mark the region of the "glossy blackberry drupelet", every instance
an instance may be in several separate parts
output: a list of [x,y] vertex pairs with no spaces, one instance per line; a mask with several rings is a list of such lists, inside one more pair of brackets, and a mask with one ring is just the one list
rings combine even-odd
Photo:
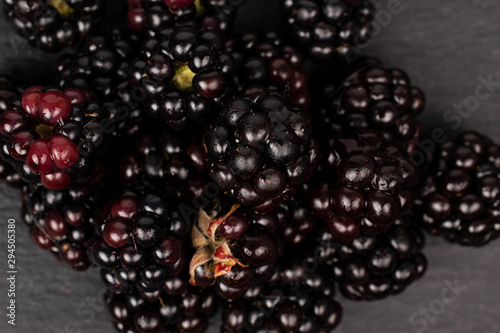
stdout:
[[[95,264],[101,268],[101,277],[110,290],[121,291],[136,287],[142,291],[147,292],[158,290],[165,282],[167,278],[180,274],[186,266],[186,259],[189,254],[190,248],[186,242],[190,227],[189,222],[184,219],[175,200],[147,188],[142,191],[125,190],[109,203],[97,219],[96,226],[97,237],[89,244],[89,253]],[[115,192],[119,186],[114,188]]]
[[[330,276],[323,266],[318,266],[313,257],[305,257],[301,255],[293,259],[288,258],[280,264],[279,270],[275,275],[272,282],[265,286],[256,287],[249,291],[242,300],[231,302],[226,305],[222,314],[222,323],[220,332],[227,333],[243,332],[254,333],[275,332],[308,333],[316,332],[329,333],[333,332],[340,322],[342,315],[342,307],[334,298],[335,289]],[[300,253],[300,249],[288,249]]]
[[322,165],[323,172],[318,175],[316,184],[309,195],[309,209],[314,216],[323,219],[327,230],[340,242],[350,242],[361,234],[372,235],[383,233],[401,216],[408,213],[411,209],[413,202],[412,191],[419,180],[419,169],[408,160],[408,156],[404,150],[395,146],[385,145],[383,138],[377,131],[370,131],[358,137],[344,137],[334,135],[325,141]]
[[100,0],[88,0],[84,1],[76,0],[2,0],[3,10],[21,37],[25,38],[32,44],[45,51],[52,52],[57,52],[64,48],[69,47],[88,37],[96,30],[102,14],[105,2]]
[[61,89],[72,87],[91,92],[99,97],[103,101],[109,102],[116,101],[127,88],[129,65],[130,62],[137,57],[140,43],[137,36],[128,34],[123,32],[118,29],[114,29],[104,34],[90,37],[81,47],[75,55],[64,55],[59,58],[56,69],[57,76],[56,80]]
[[412,85],[410,80],[406,73],[399,69],[386,69],[377,59],[365,59],[358,64],[353,72],[340,84],[330,84],[323,88],[314,111],[314,116],[320,129],[325,131],[329,128],[349,135],[369,129],[375,129],[381,133],[387,142],[397,144],[411,152],[415,151],[418,142],[422,134],[422,126],[416,118],[423,110],[425,105],[425,96],[420,89]]
[[91,261],[87,254],[87,246],[94,235],[96,211],[101,209],[110,187],[116,186],[113,182],[109,180],[98,184],[72,185],[68,189],[56,191],[48,190],[42,186],[29,185],[23,186],[22,195],[23,204],[22,211],[22,216],[26,225],[30,228],[31,240],[42,249],[51,251],[58,260],[62,260],[73,269],[78,271],[87,269]]
[[422,227],[431,233],[443,236],[447,240],[464,245],[481,246],[496,238],[500,235],[500,178],[499,174],[500,166],[500,146],[488,138],[476,132],[462,132],[454,142],[449,141],[441,146],[439,151],[435,153],[434,160],[420,189],[420,197],[417,203],[421,214]]
[[228,34],[231,32],[235,16],[235,10],[230,1],[224,0],[188,0],[184,1],[168,0],[127,0],[129,8],[127,18],[130,29],[137,33],[145,33],[152,35],[163,28],[178,26],[183,26],[196,25],[204,29],[213,30]]
[[235,74],[235,62],[231,55],[224,51],[224,44],[222,36],[214,30],[208,30],[202,31],[194,27],[180,27],[176,28],[165,28],[159,31],[155,36],[146,40],[141,50],[141,56],[131,64],[130,79],[133,85],[141,87],[147,92],[147,97],[141,104],[148,118],[164,120],[171,129],[184,129],[202,125],[215,116],[222,97],[226,91],[226,84]]
[[237,205],[232,205],[230,200],[217,198],[213,206],[201,209],[194,220],[191,236],[192,245],[197,250],[190,261],[190,284],[203,288],[208,288],[215,284],[216,291],[221,298],[233,300],[243,297],[250,287],[267,281],[275,274],[276,268],[275,261],[280,255],[280,245],[274,233],[278,225],[276,215],[256,215]]
[[167,279],[163,287],[153,292],[141,292],[135,289],[121,293],[108,293],[105,297],[106,306],[117,331],[125,333],[138,332],[173,333],[201,333],[207,331],[209,318],[214,315],[218,307],[218,300],[213,289],[202,290],[188,285],[187,278],[177,278]]
[[375,9],[371,1],[365,0],[281,0],[285,17],[285,25],[294,40],[313,61],[324,62],[339,57],[349,61],[360,52],[359,47],[369,41],[372,31],[372,22],[375,13]]
[[237,97],[225,103],[218,118],[204,135],[204,147],[208,157],[211,177],[221,190],[227,193],[239,203],[260,212],[272,212],[279,203],[293,196],[297,186],[310,179],[320,162],[318,145],[312,135],[312,125],[308,111],[300,106],[290,106],[289,102],[279,93],[264,93],[254,98],[248,97]]
[[299,104],[306,107],[310,107],[311,103],[311,98],[309,88],[309,75],[304,69],[304,60],[300,52],[295,48],[284,43],[281,37],[272,31],[261,36],[252,33],[248,33],[230,40],[226,44],[228,49],[232,52],[238,64],[238,70],[236,80],[240,90],[251,89],[256,86],[266,88],[273,86],[285,92],[289,95],[291,104]]
[[22,180],[34,184],[40,183],[47,188],[53,190],[60,190],[66,188],[73,183],[83,184],[103,176],[100,158],[106,150],[108,143],[106,128],[101,126],[101,121],[109,118],[109,110],[100,102],[92,100],[83,92],[77,89],[69,88],[62,91],[47,89],[41,86],[34,86],[25,90],[20,101],[16,105],[0,114],[0,133],[2,137],[1,150],[1,157],[15,167]]
[[317,237],[319,241],[318,252],[320,260],[329,266],[338,282],[340,290],[345,297],[354,300],[377,300],[401,292],[425,273],[427,266],[427,261],[422,251],[425,244],[425,237],[419,228],[415,218],[411,214],[400,218],[383,234],[376,236],[360,236],[348,243],[337,243],[329,232],[324,231]]

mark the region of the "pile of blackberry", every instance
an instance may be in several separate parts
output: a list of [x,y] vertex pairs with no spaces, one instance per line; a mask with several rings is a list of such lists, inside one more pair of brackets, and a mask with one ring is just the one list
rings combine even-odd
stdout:
[[360,61],[342,83],[334,82],[323,87],[315,105],[313,116],[324,132],[334,131],[349,135],[363,132],[367,130],[374,129],[383,136],[386,141],[404,147],[410,153],[416,150],[418,142],[422,135],[422,126],[416,118],[422,113],[425,106],[425,98],[423,93],[419,88],[412,85],[409,76],[403,71],[396,68],[387,68],[377,59],[371,58]]
[[244,34],[231,40],[226,43],[228,50],[231,51],[237,62],[237,68],[238,68],[236,80],[240,91],[252,91],[260,88],[265,90],[271,87],[283,91],[289,95],[291,104],[298,104],[309,108],[311,104],[311,95],[309,89],[309,76],[304,67],[304,58],[300,52],[295,48],[284,43],[278,34],[270,32],[262,36],[251,33]]
[[371,131],[359,136],[345,136],[333,135],[324,142],[322,168],[322,172],[317,175],[319,179],[309,195],[309,209],[313,215],[324,220],[325,227],[333,236],[337,240],[341,242],[350,242],[362,234],[369,235],[385,233],[398,218],[410,212],[413,202],[413,191],[419,180],[419,169],[411,163],[406,152],[397,146],[386,145],[381,133],[375,131]]
[[47,188],[53,190],[61,190],[76,182],[82,184],[102,177],[103,170],[99,156],[106,152],[106,148],[109,143],[105,129],[100,122],[109,118],[109,112],[102,102],[90,99],[83,91],[73,88],[66,89],[62,92],[41,86],[33,86],[23,92],[21,100],[17,101],[16,105],[0,114],[0,132],[2,139],[0,155],[4,161],[9,162],[17,171],[21,179],[27,183],[36,184],[40,183]]
[[469,131],[460,134],[455,141],[449,141],[442,145],[435,155],[427,176],[423,181],[420,191],[418,204],[421,215],[421,221],[422,227],[431,233],[443,236],[447,240],[464,245],[481,246],[500,236],[500,181],[499,177],[500,159],[500,146],[487,137],[476,132]]
[[312,60],[323,62],[333,60],[338,57],[344,57],[348,60],[353,59],[360,52],[359,47],[365,45],[371,37],[372,21],[374,19],[375,9],[371,1],[367,0],[281,0],[285,18],[285,25],[294,40]]
[[217,109],[226,91],[226,85],[235,72],[235,62],[231,55],[224,51],[224,40],[221,34],[213,30],[207,30],[203,31],[195,27],[188,27],[165,28],[161,30],[153,37],[146,40],[141,49],[139,58],[132,62],[130,70],[130,80],[133,86],[143,87],[148,96],[141,104],[148,117],[154,119],[164,120],[171,129],[184,130],[191,126],[202,125],[216,115]]
[[421,278],[427,269],[427,260],[422,251],[425,244],[425,238],[418,226],[417,218],[410,214],[397,219],[391,227],[384,233],[380,235],[362,235],[347,243],[340,243],[326,229],[316,236],[318,259],[327,266],[338,282],[339,289],[344,296],[353,300],[378,300],[394,294],[400,293],[416,280]]
[[292,197],[298,185],[302,184],[311,178],[319,162],[319,148],[313,136],[313,131],[310,117],[306,109],[298,106],[291,106],[286,98],[280,94],[269,93],[258,96],[254,101],[250,98],[236,97],[224,104],[217,119],[204,135],[204,145],[209,162],[210,175],[213,181],[224,191],[242,205],[260,212],[268,212],[274,210],[279,203]]
[[232,5],[231,1],[221,0],[127,0],[128,7],[127,22],[131,30],[137,33],[147,33],[153,36],[157,31],[167,27],[179,26],[198,25],[203,29],[214,30],[226,33],[231,32],[235,14],[235,9]]
[[[332,332],[340,322],[342,315],[342,307],[335,299],[335,287],[330,275],[325,267],[318,265],[314,258],[306,255],[301,255],[292,259],[290,258],[280,263],[279,267],[271,282],[264,286],[257,287],[250,291],[240,300],[231,302],[224,307],[222,315],[222,322],[220,332],[226,333],[247,332],[302,332],[306,333],[313,332]],[[298,249],[288,248],[293,251]]]
[[218,306],[223,306],[219,332],[332,333],[339,324],[343,312],[335,291],[352,300],[377,300],[400,293],[422,277],[427,268],[422,229],[463,245],[481,246],[500,236],[500,146],[479,133],[467,132],[440,146],[437,153],[419,166],[416,159],[425,132],[417,119],[426,105],[425,96],[402,69],[385,67],[377,58],[354,58],[371,36],[375,9],[369,0],[281,0],[287,37],[275,32],[234,34],[232,28],[236,9],[248,16],[247,2],[230,0],[118,0],[128,12],[104,12],[103,26],[98,25],[104,2],[93,0],[3,0],[5,12],[32,43],[47,51],[65,50],[59,55],[54,77],[45,77],[46,86],[27,84],[24,92],[9,78],[0,76],[0,181],[21,188],[22,216],[34,243],[77,271],[98,271],[106,290],[105,303],[117,331],[125,333],[205,333]]
[[104,9],[105,2],[100,0],[88,0],[84,1],[74,0],[3,0],[2,3],[4,12],[18,32],[21,37],[25,38],[32,44],[45,51],[52,52],[56,52],[73,45],[85,39],[96,31],[100,18]]

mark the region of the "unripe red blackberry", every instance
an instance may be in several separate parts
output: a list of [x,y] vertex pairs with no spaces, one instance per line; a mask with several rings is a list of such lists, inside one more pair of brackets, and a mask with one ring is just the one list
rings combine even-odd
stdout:
[[3,158],[14,166],[23,180],[30,183],[40,183],[47,188],[53,190],[61,190],[74,183],[97,182],[102,175],[101,158],[109,143],[109,136],[102,122],[109,118],[109,111],[102,103],[93,100],[82,91],[72,88],[65,89],[64,91],[48,90],[41,86],[34,86],[25,90],[20,101],[20,105],[3,112],[0,116],[0,133],[3,139],[1,152]]

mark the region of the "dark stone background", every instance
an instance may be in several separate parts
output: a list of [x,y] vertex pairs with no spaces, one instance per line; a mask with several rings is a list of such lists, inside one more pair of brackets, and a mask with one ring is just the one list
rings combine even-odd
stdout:
[[[452,134],[451,124],[443,123],[442,114],[449,108],[474,94],[480,76],[493,75],[493,80],[500,81],[500,3],[496,0],[400,0],[402,12],[391,16],[389,23],[362,53],[378,56],[388,65],[400,67],[407,71],[415,84],[423,88],[427,96],[428,106],[422,118],[428,129],[441,128]],[[500,332],[500,241],[480,249],[463,248],[449,244],[439,238],[429,237],[426,251],[430,264],[430,269],[424,278],[401,295],[374,303],[360,303],[342,300],[345,314],[339,332]],[[0,185],[0,207],[1,235],[6,235],[7,218],[17,219],[17,327],[7,326],[5,312],[7,286],[4,273],[0,273],[0,332],[28,332],[49,333],[72,332],[113,332],[110,322],[100,303],[101,285],[95,268],[84,274],[72,272],[63,265],[56,263],[48,253],[41,252],[29,241],[27,230],[20,221],[18,192]],[[27,83],[50,82],[53,57],[42,54],[18,41],[2,18],[0,22],[0,73],[12,75]],[[237,26],[238,31],[262,31],[279,25],[277,0],[248,0],[241,6]],[[460,129],[476,129],[500,141],[499,119],[500,103],[500,88],[491,97],[481,103],[480,108],[464,121]],[[441,295],[447,283],[455,281],[467,288],[453,301],[440,308]],[[0,236],[0,271],[6,271],[6,236]],[[419,311],[434,306],[439,315],[431,315],[427,320]],[[387,1],[376,0],[378,10],[387,9]],[[217,332],[217,326],[212,324],[211,333]],[[411,317],[420,324],[410,323]]]

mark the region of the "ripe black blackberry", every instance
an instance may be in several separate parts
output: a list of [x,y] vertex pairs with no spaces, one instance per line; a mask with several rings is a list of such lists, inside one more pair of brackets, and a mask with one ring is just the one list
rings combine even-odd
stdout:
[[15,167],[21,179],[29,183],[35,184],[40,183],[47,188],[53,190],[61,190],[76,182],[82,184],[102,176],[101,157],[105,152],[109,143],[105,128],[101,126],[101,121],[109,118],[109,111],[102,103],[91,99],[83,92],[74,88],[68,88],[62,92],[38,86],[34,86],[25,90],[20,101],[16,105],[0,114],[0,133],[2,137],[0,156]]
[[319,242],[318,252],[320,260],[330,266],[339,284],[339,289],[345,297],[354,300],[375,300],[384,298],[392,294],[396,294],[401,292],[425,273],[427,266],[427,261],[422,251],[425,244],[425,237],[419,228],[415,218],[411,214],[397,219],[393,226],[385,233],[377,236],[368,236],[362,235],[348,243],[338,243],[330,233],[325,231],[318,236]]
[[[21,93],[15,82],[11,79],[5,76],[0,76],[0,114],[7,110],[8,108],[13,107],[16,101],[18,101]],[[4,183],[15,187],[19,187],[24,184],[13,166],[7,162],[0,158],[0,183]]]
[[162,194],[150,189],[144,190],[126,190],[109,203],[97,219],[96,224],[97,237],[89,244],[89,253],[95,264],[101,268],[101,277],[109,289],[119,291],[136,287],[145,292],[161,289],[167,278],[181,273],[186,266],[186,258],[189,254],[190,248],[186,242],[185,236],[189,233],[190,227],[189,222],[184,219],[175,201]]
[[42,186],[30,185],[25,185],[22,190],[23,210],[22,214],[25,223],[30,229],[30,234],[34,243],[44,250],[50,250],[57,258],[76,270],[85,270],[90,264],[90,259],[87,254],[87,247],[89,242],[94,235],[95,212],[101,209],[109,188],[115,185],[109,179],[104,183],[95,184],[73,185],[67,189],[56,191],[48,190]]
[[319,218],[323,218],[326,228],[338,241],[349,242],[357,238],[360,234],[371,235],[383,233],[401,216],[409,212],[413,202],[412,191],[419,180],[419,170],[409,161],[407,153],[403,149],[386,144],[378,131],[368,131],[357,137],[345,137],[334,135],[324,142],[323,159],[321,166],[324,171],[317,176],[318,182],[311,191],[309,199],[309,207],[312,214]]
[[[118,169],[123,186],[136,188],[147,187],[161,191],[186,202],[192,201],[203,194],[207,181],[205,176],[204,163],[193,149],[195,145],[185,133],[167,130],[161,125],[148,122],[141,124],[135,123],[130,125],[122,134],[121,140],[122,144]],[[196,159],[202,163],[195,164]]]
[[[258,292],[248,292],[244,299],[229,303],[223,308],[221,332],[225,333],[246,332],[253,333],[262,332],[332,332],[340,322],[342,315],[342,307],[334,298],[335,288],[331,280],[331,276],[324,267],[318,265],[312,257],[298,256],[280,264],[280,268],[272,283],[260,288]],[[295,249],[299,254],[302,250]]]
[[305,107],[310,107],[311,99],[309,88],[309,77],[307,73],[304,69],[304,60],[300,52],[295,48],[284,43],[280,36],[273,32],[269,32],[262,36],[250,33],[237,37],[226,43],[228,49],[233,53],[238,65],[238,70],[236,80],[240,90],[249,89],[255,86],[266,87],[275,86],[285,91],[289,94],[291,104],[299,104]]
[[314,61],[328,61],[340,55],[350,59],[355,51],[356,45],[363,45],[371,38],[371,22],[374,18],[375,8],[370,0],[281,0],[285,15],[285,25],[295,41]]
[[218,118],[204,135],[204,147],[208,157],[211,178],[221,189],[241,204],[260,212],[271,212],[281,202],[293,196],[297,186],[306,182],[313,174],[320,160],[318,147],[312,135],[312,125],[308,112],[300,106],[290,106],[289,102],[281,94],[265,93],[255,98],[247,97],[236,97],[224,104]]
[[129,8],[127,17],[129,26],[134,32],[139,33],[147,32],[150,36],[163,28],[177,26],[183,26],[196,24],[203,29],[215,30],[227,34],[231,32],[235,14],[235,9],[229,1],[223,0],[127,0]]
[[117,331],[125,333],[136,332],[159,332],[200,333],[205,332],[208,327],[208,319],[214,315],[218,307],[218,301],[213,289],[202,290],[191,286],[187,283],[187,278],[171,278],[166,281],[164,287],[154,292],[141,292],[135,289],[120,293],[108,293],[105,297],[106,306]]
[[454,142],[448,142],[442,145],[436,154],[421,188],[419,201],[417,202],[421,212],[421,222],[423,227],[432,234],[442,235],[447,240],[464,245],[481,246],[496,238],[500,235],[500,181],[499,177],[500,163],[500,146],[488,138],[476,132],[464,132],[458,136]]
[[202,31],[194,27],[179,27],[175,28],[165,28],[161,30],[145,42],[141,50],[141,56],[131,64],[130,79],[133,85],[144,88],[148,96],[141,105],[149,118],[165,120],[169,127],[176,129],[185,129],[189,127],[189,123],[196,124],[203,124],[214,115],[226,90],[226,84],[235,73],[235,62],[231,55],[224,51],[224,44],[222,36],[215,31],[210,30]]
[[265,282],[272,277],[276,269],[275,260],[280,256],[280,246],[274,234],[277,224],[276,216],[270,215],[259,215],[253,214],[236,204],[231,205],[231,201],[218,197],[212,205],[201,209],[195,219],[191,233],[192,244],[196,251],[191,260],[190,267],[190,283],[198,287],[207,288],[215,284],[215,288],[219,296],[225,299],[238,299],[244,296],[251,286]]
[[95,31],[100,20],[105,2],[98,0],[78,1],[80,0],[34,0],[30,1],[18,0],[3,0],[2,2],[4,11],[13,25],[21,36],[25,38],[32,44],[45,51],[52,52],[56,52],[66,47],[69,47],[81,40],[83,40]]
[[401,146],[411,153],[416,149],[417,143],[422,134],[422,126],[416,118],[423,110],[425,105],[425,96],[419,88],[412,85],[410,80],[406,73],[399,69],[386,69],[377,59],[366,59],[358,64],[350,75],[340,84],[330,84],[321,89],[322,96],[318,97],[318,102],[313,115],[319,127],[325,131],[332,130],[350,135],[369,129],[375,129],[381,133],[387,142]]
[[122,90],[126,88],[128,78],[129,64],[138,54],[139,41],[137,36],[124,33],[118,29],[113,29],[104,34],[90,37],[81,47],[76,54],[70,55],[64,55],[59,58],[56,70],[58,86],[63,89],[73,87],[96,94],[103,101],[112,101],[118,98]]

